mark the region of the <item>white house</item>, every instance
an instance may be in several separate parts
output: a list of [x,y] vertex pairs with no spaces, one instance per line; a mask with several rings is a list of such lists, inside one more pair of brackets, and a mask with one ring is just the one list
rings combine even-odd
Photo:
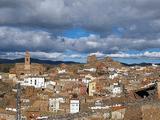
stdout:
[[44,88],[45,86],[45,78],[44,77],[34,76],[30,76],[32,77],[28,77],[24,78],[24,81],[22,82],[21,83],[22,86],[32,86],[36,88]]
[[79,105],[80,107],[80,101],[76,99],[77,100],[70,100],[70,113],[78,113],[80,109]]
[[90,79],[82,78],[82,82],[87,86],[88,86],[89,82],[93,81]]
[[118,87],[114,87],[112,90],[112,93],[115,94],[120,94],[122,91],[121,87],[117,86]]
[[56,113],[59,109],[60,111],[60,103],[65,103],[65,102],[64,98],[58,97],[60,98],[50,98],[49,101],[49,110],[52,111],[56,111]]
[[90,82],[96,79],[96,77],[94,77],[89,74],[87,76],[86,74],[84,78],[82,78],[82,81],[87,87],[89,83]]
[[113,71],[111,72],[115,71],[115,68],[110,68],[109,66],[108,71]]
[[58,74],[62,74],[67,73],[65,69],[56,69],[58,70]]
[[114,95],[119,94],[121,94],[123,91],[123,85],[122,85],[118,83],[114,83],[112,87],[112,92]]
[[110,74],[109,77],[111,79],[113,79],[117,77],[119,75],[116,73],[112,73],[114,74]]
[[45,87],[43,87],[49,90],[52,90],[53,91],[57,83],[54,81],[46,81],[45,83]]
[[61,78],[60,81],[78,81],[78,79],[74,78]]
[[45,88],[49,85],[55,86],[56,84],[56,82],[52,81],[49,81],[45,82]]
[[49,111],[56,111],[56,113],[59,109],[59,103],[60,105],[59,100],[60,99],[54,98],[50,98],[49,101]]
[[93,106],[89,108],[93,110],[100,109],[109,109],[111,107],[109,106],[104,106],[102,101],[100,100],[98,100],[96,101],[94,106]]
[[84,69],[84,71],[95,72],[96,72],[96,68],[89,68],[87,69],[88,68]]

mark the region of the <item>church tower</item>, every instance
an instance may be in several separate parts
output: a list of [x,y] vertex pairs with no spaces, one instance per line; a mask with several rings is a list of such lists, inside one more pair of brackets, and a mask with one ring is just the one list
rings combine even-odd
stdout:
[[29,51],[26,51],[25,56],[25,70],[30,70],[30,55]]

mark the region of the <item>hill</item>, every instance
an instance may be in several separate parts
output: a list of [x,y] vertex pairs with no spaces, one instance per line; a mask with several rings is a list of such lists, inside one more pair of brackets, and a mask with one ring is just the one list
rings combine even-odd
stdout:
[[[24,58],[19,58],[21,59],[16,59],[12,60],[8,59],[0,59],[0,72],[9,72],[9,71],[13,66],[14,68],[14,64],[17,63],[23,63],[24,62]],[[69,61],[55,61],[47,60],[43,60],[32,58],[31,59],[31,63],[37,63],[45,65],[47,69],[48,69],[55,65],[64,64],[62,63],[67,64],[80,64],[80,63]]]
[[[55,61],[47,60],[43,60],[32,58],[31,59],[31,63],[36,63],[45,64],[58,65],[63,63],[66,64],[78,64],[80,63],[69,61]],[[11,64],[20,63],[24,62],[24,58],[19,58],[21,59],[16,59],[12,60],[8,59],[0,59],[0,64]]]
[[[141,63],[135,64],[137,63],[132,64],[120,63],[126,66],[132,67],[130,66],[143,66],[141,67],[146,66],[150,66],[154,63]],[[154,64],[156,65],[160,65],[160,63],[156,63],[158,64]]]

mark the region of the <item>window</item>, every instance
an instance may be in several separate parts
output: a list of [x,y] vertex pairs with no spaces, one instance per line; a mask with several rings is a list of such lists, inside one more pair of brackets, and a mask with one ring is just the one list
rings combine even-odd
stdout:
[[28,81],[24,81],[24,83],[28,83]]
[[35,85],[37,85],[37,80],[35,80]]

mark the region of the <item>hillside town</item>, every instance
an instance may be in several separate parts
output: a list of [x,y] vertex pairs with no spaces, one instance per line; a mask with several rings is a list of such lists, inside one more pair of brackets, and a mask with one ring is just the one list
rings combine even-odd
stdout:
[[31,63],[31,56],[29,52],[30,51],[26,51],[24,63],[16,63],[8,72],[4,72],[0,73],[0,120],[159,120],[160,116],[160,66],[155,64],[148,66],[128,66],[115,61],[109,57],[99,59],[94,55],[88,56],[87,63],[83,64],[64,64],[56,65],[47,69],[45,65],[36,63]]

